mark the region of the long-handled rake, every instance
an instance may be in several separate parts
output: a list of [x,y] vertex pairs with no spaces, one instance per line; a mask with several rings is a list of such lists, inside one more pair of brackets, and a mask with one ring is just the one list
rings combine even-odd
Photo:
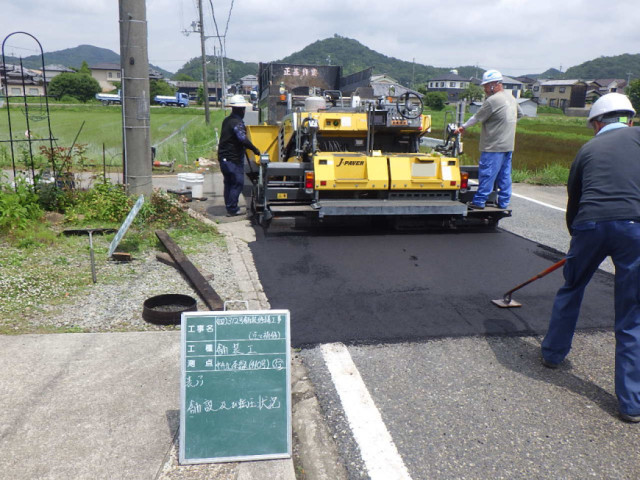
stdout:
[[563,266],[566,262],[566,258],[563,259],[539,273],[525,282],[508,291],[504,295],[502,299],[491,300],[494,304],[501,308],[510,308],[521,307],[522,304],[511,299],[512,293],[537,280],[541,278]]

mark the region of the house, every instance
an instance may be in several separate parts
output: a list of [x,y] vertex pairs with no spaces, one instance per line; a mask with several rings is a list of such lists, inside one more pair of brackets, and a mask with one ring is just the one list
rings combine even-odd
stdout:
[[628,83],[623,79],[597,79],[592,81],[587,82],[588,86],[587,87],[586,102],[590,104],[594,102],[604,94],[615,92],[624,93],[624,89]]
[[504,90],[511,92],[514,97],[518,99],[520,98],[522,93],[524,89],[524,84],[520,81],[510,77],[503,75],[503,80],[502,82]]
[[252,90],[257,90],[258,84],[258,79],[257,75],[244,75],[239,81],[240,92],[247,95],[250,94]]
[[[531,99],[525,98],[518,98],[517,101],[521,108],[523,112],[524,116],[531,117],[537,117],[537,109],[538,105]],[[483,102],[472,102],[469,106],[469,112],[473,115],[478,111],[481,106]]]
[[121,82],[121,65],[116,63],[100,63],[90,67],[92,77],[98,81],[103,92],[108,92],[113,90],[116,88],[112,82]]
[[568,108],[584,108],[586,100],[587,84],[580,80],[572,79],[566,80],[539,80],[534,85],[534,98],[537,98],[540,105],[559,108],[564,111]]
[[[113,82],[121,82],[121,65],[117,63],[100,63],[89,67],[92,77],[98,81],[103,92],[108,92],[113,90],[117,87],[113,86]],[[159,80],[163,78],[162,73],[149,67],[149,80]]]
[[[168,80],[167,83],[168,83],[176,88],[178,93],[186,93],[191,100],[195,101],[197,98],[197,93],[199,89],[203,87],[203,82],[199,81],[180,81]],[[217,101],[220,98],[222,89],[220,83],[214,82],[207,82],[207,85],[209,93],[209,99]]]
[[45,93],[44,82],[41,74],[36,71],[22,67],[18,65],[6,64],[0,64],[0,86],[4,95],[11,96],[43,96]]
[[340,82],[340,87],[341,91],[344,96],[358,96],[362,98],[377,99],[384,97],[394,99],[411,90],[407,87],[401,85],[398,81],[386,74],[372,74],[372,67],[359,72],[355,73],[342,78]]
[[514,79],[520,81],[523,85],[523,90],[526,91],[531,91],[533,88],[534,83],[535,85],[536,80],[537,79],[525,76],[517,76],[519,77],[514,77]]
[[[76,71],[63,65],[57,65],[51,64],[44,66],[44,74],[47,84],[54,78],[62,73],[73,73]],[[33,70],[37,72],[42,75],[43,74],[43,70],[37,69]]]
[[453,70],[450,72],[430,79],[427,83],[427,89],[431,92],[447,92],[448,102],[457,102],[460,98],[464,90],[468,87],[471,82],[470,80],[458,75],[457,71]]

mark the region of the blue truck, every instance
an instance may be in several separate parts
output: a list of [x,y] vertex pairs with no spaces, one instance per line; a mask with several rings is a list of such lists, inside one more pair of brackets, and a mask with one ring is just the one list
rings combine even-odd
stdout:
[[162,106],[178,106],[182,108],[189,106],[189,97],[187,93],[178,92],[173,96],[169,96],[159,95],[155,96],[153,100],[158,104]]
[[121,104],[121,91],[118,89],[117,94],[105,93],[99,93],[95,95],[95,98],[100,101],[104,105]]

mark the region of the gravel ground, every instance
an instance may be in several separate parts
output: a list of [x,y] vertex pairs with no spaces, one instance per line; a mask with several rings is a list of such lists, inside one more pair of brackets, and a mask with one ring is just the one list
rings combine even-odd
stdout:
[[[128,263],[107,262],[99,267],[97,273],[98,283],[92,286],[88,293],[62,305],[45,307],[45,313],[30,318],[31,323],[37,326],[76,327],[88,332],[98,332],[140,330],[160,330],[174,327],[159,326],[146,322],[142,317],[143,303],[147,298],[162,294],[186,294],[198,300],[198,310],[209,310],[176,268],[160,262],[156,258],[156,251],[152,251]],[[240,299],[239,289],[226,247],[213,243],[201,245],[199,253],[188,255],[189,260],[196,266],[223,300]],[[121,277],[115,284],[101,283],[101,276],[105,278],[115,276]]]

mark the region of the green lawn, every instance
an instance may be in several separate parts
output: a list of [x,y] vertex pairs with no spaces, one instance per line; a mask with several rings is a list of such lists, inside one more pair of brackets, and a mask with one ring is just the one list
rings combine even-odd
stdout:
[[[87,164],[97,166],[102,166],[104,145],[106,166],[119,168],[121,164],[122,146],[122,109],[118,106],[107,106],[78,105],[69,107],[57,106],[50,106],[50,120],[52,136],[56,139],[53,146],[70,148],[77,136],[76,144],[86,145]],[[151,145],[158,145],[156,160],[170,161],[175,159],[177,163],[185,163],[183,138],[187,138],[187,159],[191,162],[200,156],[211,156],[215,143],[214,127],[219,125],[222,119],[222,111],[212,111],[212,124],[206,127],[203,109],[189,108],[167,108],[151,108],[150,121]],[[29,109],[29,125],[33,138],[48,138],[48,123],[37,103]],[[27,127],[26,117],[22,106],[10,106],[11,117],[11,126],[14,140],[24,140]],[[0,140],[9,140],[9,116],[5,107],[0,112]],[[0,167],[7,167],[11,165],[11,155],[8,142],[1,142],[0,147]],[[14,155],[19,166],[24,162],[25,150],[29,148],[26,142],[15,143]],[[49,141],[33,144],[33,154],[39,156],[39,144],[49,147]],[[164,141],[179,129],[184,129],[169,140]]]

